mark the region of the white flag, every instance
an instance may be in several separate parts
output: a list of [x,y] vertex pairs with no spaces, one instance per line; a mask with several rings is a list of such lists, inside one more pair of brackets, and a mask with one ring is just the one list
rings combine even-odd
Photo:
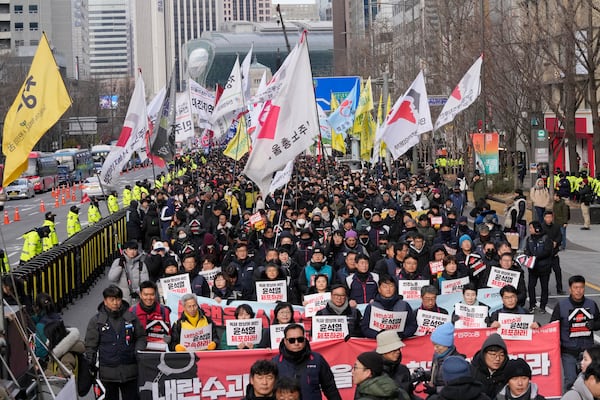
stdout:
[[280,67],[267,84],[262,90],[259,89],[255,95],[250,100],[251,103],[263,103],[276,97],[281,89],[287,78],[289,78],[289,67],[295,64],[298,53],[298,46],[297,44],[288,55]]
[[232,122],[239,113],[244,111],[245,107],[242,90],[242,83],[239,59],[237,57],[234,66],[225,86],[222,94],[212,113],[211,120],[216,139],[228,132]]
[[190,99],[188,92],[184,92],[180,93],[177,93],[176,100],[175,142],[185,142],[189,138],[194,137],[194,132],[192,118]]
[[452,92],[442,110],[435,124],[435,130],[452,121],[456,115],[467,108],[476,100],[480,93],[481,89],[481,81],[480,77],[483,58],[482,54],[466,73]]
[[117,144],[112,149],[103,164],[100,176],[100,183],[114,186],[119,177],[123,167],[130,159],[134,152],[145,146],[145,136],[148,129],[148,121],[147,108],[145,98],[145,89],[143,80],[141,76],[136,79],[136,84],[130,101],[125,119]]
[[241,65],[242,85],[242,92],[244,96],[244,100],[247,101],[250,99],[250,89],[251,83],[249,74],[250,72],[250,68],[252,60],[253,48],[253,43],[250,49],[244,59]]
[[147,109],[147,113],[150,120],[153,124],[156,123],[162,104],[166,95],[166,87],[162,87],[152,100],[148,104]]
[[[252,142],[253,148],[256,137],[256,133],[257,134],[260,127],[258,124],[258,117],[262,110],[264,103],[250,103],[248,106],[249,111],[247,115],[248,127],[247,132]],[[267,84],[266,79],[266,71],[264,71],[259,85],[257,90],[257,94],[265,90]]]
[[262,127],[258,133],[255,146],[250,155],[244,173],[258,185],[263,194],[267,195],[272,179],[273,173],[283,168],[288,162],[307,149],[313,142],[319,131],[319,126],[309,57],[305,34],[303,34],[294,62],[289,65],[286,74],[281,80],[281,89],[275,98],[266,102],[259,119],[262,123]]
[[286,165],[284,169],[276,172],[272,182],[269,189],[269,193],[272,193],[278,189],[286,185],[291,179],[293,170],[294,160],[290,160]]
[[395,160],[419,142],[419,137],[421,134],[432,130],[432,124],[424,78],[422,70],[404,95],[397,100],[381,128],[377,130],[375,142],[383,139]]
[[201,128],[213,129],[210,123],[211,116],[214,108],[215,96],[214,92],[208,90],[190,78],[188,84],[190,95],[192,111],[192,114],[197,117],[197,126]]

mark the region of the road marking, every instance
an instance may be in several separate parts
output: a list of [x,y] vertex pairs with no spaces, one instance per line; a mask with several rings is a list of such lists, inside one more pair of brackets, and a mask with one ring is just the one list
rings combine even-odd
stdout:
[[10,257],[11,257],[17,254],[18,252],[17,250],[16,252],[12,252],[7,255]]
[[597,291],[600,291],[600,286],[587,282],[586,281],[586,286],[588,286],[593,289]]

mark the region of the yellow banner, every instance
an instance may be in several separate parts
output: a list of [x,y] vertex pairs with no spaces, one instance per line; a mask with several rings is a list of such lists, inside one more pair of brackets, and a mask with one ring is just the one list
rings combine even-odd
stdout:
[[4,124],[2,150],[6,157],[3,181],[4,187],[16,179],[26,170],[29,154],[39,140],[59,119],[70,106],[72,102],[51,51],[45,34],[43,34],[34,57],[28,74],[5,118]]
[[240,159],[249,151],[250,145],[249,137],[246,129],[245,118],[242,116],[238,122],[236,134],[230,141],[227,146],[223,153],[224,155],[233,159],[237,161]]
[[355,116],[359,116],[365,113],[369,112],[374,109],[374,105],[373,101],[372,92],[371,78],[369,77],[362,90],[361,91],[358,105],[355,112]]
[[[346,145],[343,134],[337,132],[331,127],[332,143],[331,141],[332,149],[343,153],[344,155],[346,152]],[[331,112],[335,111],[339,106],[339,104],[336,97],[331,92],[331,99],[330,106]]]

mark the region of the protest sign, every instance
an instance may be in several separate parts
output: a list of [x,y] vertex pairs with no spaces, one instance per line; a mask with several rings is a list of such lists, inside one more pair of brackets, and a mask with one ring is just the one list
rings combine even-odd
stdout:
[[514,271],[496,267],[492,267],[488,278],[487,285],[489,287],[493,287],[502,288],[507,285],[511,285],[516,288],[518,287],[519,278],[521,273],[518,271]]
[[217,267],[210,270],[203,270],[199,271],[199,275],[203,276],[206,281],[211,289],[213,289],[212,288],[214,284],[214,279],[217,274],[217,273],[221,272],[221,267]]
[[271,348],[276,349],[280,348],[279,347],[279,343],[283,340],[284,336],[284,328],[290,324],[275,324],[270,326],[270,336]]
[[441,283],[441,295],[462,292],[463,287],[471,281],[468,276],[465,277],[456,279],[448,280],[443,280]]
[[346,316],[320,316],[314,315],[312,323],[312,342],[320,341],[344,339],[349,335],[349,331]]
[[327,292],[325,293],[320,293],[308,295],[304,296],[304,300],[305,314],[306,317],[313,317],[317,312],[326,307],[327,303],[331,298],[331,292]]
[[531,340],[533,331],[530,327],[534,320],[534,315],[527,314],[498,313],[498,321],[500,324],[498,331],[502,338],[508,340]]
[[280,301],[287,302],[287,280],[277,280],[275,281],[260,281],[256,282],[256,294],[258,302],[272,303]]
[[160,283],[162,288],[163,298],[167,297],[169,293],[175,293],[180,295],[192,292],[190,283],[189,274],[185,274],[177,275],[169,277],[161,278]]
[[416,316],[418,327],[415,333],[416,336],[423,336],[431,333],[439,326],[445,323],[450,321],[450,315],[419,309],[417,312],[417,318]]
[[195,351],[206,350],[208,346],[212,341],[212,323],[202,327],[192,329],[188,329],[182,328],[180,338],[180,344],[184,346],[187,351]]
[[442,273],[444,270],[443,261],[430,261],[429,264],[431,275],[434,276],[438,274],[438,273]]
[[250,319],[244,319],[226,320],[226,329],[227,345],[232,346],[236,346],[243,343],[249,343],[258,344],[262,338],[262,323],[261,319],[255,318]]
[[456,320],[455,326],[457,329],[472,328],[483,328],[487,327],[486,319],[488,316],[488,307],[484,306],[470,306],[466,304],[462,303],[456,303],[455,306],[455,314],[461,318],[457,322]]
[[386,330],[391,330],[400,332],[404,331],[408,313],[407,311],[388,311],[372,306],[371,308],[369,328],[377,331]]
[[429,280],[399,280],[399,286],[398,293],[403,296],[404,300],[415,299],[421,299],[421,288],[424,286],[429,285]]

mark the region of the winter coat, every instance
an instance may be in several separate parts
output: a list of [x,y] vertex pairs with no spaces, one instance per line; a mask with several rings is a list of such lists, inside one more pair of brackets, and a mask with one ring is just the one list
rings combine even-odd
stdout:
[[548,188],[544,186],[538,189],[537,184],[541,179],[536,180],[536,186],[532,187],[530,191],[530,198],[534,207],[541,207],[545,208],[549,206],[551,202],[550,194]]
[[[545,397],[538,393],[538,387],[536,383],[530,382],[529,389],[519,397],[519,400],[545,400]],[[496,397],[496,400],[512,400],[515,398],[510,395],[509,389],[507,384],[498,394]]]
[[99,304],[97,314],[89,320],[85,338],[86,358],[90,361],[90,365],[95,365],[97,355],[99,363],[99,376],[102,381],[113,382],[129,382],[137,379],[138,367],[136,357],[137,352],[146,349],[146,333],[140,322],[134,314],[129,311],[129,304],[124,300],[119,310],[115,312],[108,310],[103,303]]
[[139,287],[140,283],[149,279],[148,271],[144,261],[145,254],[141,253],[132,259],[124,254],[120,257],[114,260],[108,273],[108,278],[109,282],[118,285],[123,292],[123,300],[131,304],[131,292],[135,293],[135,295],[139,295]]
[[463,377],[452,381],[442,388],[440,392],[429,397],[428,400],[490,400],[490,397],[484,393],[484,389],[481,383],[475,381],[470,377]]
[[561,398],[561,400],[594,400],[594,397],[590,391],[587,387],[584,382],[583,376],[580,375],[575,381],[571,389],[566,392]]
[[50,313],[52,314],[45,315],[45,314],[39,317],[34,316],[32,319],[35,323],[36,331],[35,338],[36,336],[35,347],[35,355],[38,357],[43,358],[48,355],[48,351],[46,347],[47,342],[47,338],[44,332],[44,328],[49,324],[53,322],[62,320],[61,314],[56,313]]
[[435,353],[432,360],[431,377],[430,383],[437,388],[438,394],[445,385],[445,380],[443,376],[442,366],[444,361],[451,356],[458,356],[463,358],[467,357],[463,354],[459,353],[456,348],[453,346],[448,349],[447,353],[437,358]]
[[401,353],[399,360],[395,362],[385,359],[384,360],[383,368],[383,372],[393,379],[397,386],[398,386],[403,390],[408,393],[409,397],[413,395],[413,386],[411,382],[410,374],[410,370],[405,365],[401,363],[402,357]]
[[67,329],[68,334],[51,350],[53,357],[49,362],[45,371],[48,376],[56,376],[65,377],[67,374],[61,369],[59,365],[54,359],[58,359],[69,371],[74,372],[77,366],[77,354],[81,354],[85,353],[85,344],[80,338],[80,333],[78,329],[74,327]]
[[315,315],[322,316],[334,316],[341,315],[345,316],[348,324],[349,337],[363,337],[361,330],[360,323],[362,318],[361,313],[357,308],[353,308],[349,306],[345,307],[341,314],[337,314],[331,306],[331,301],[328,302],[325,308],[318,311]]
[[[175,350],[175,346],[180,343],[182,327],[183,324],[192,325],[183,311],[180,317],[173,325],[171,331],[171,341],[169,345],[170,350],[173,351]],[[198,328],[204,326],[206,326],[210,324],[212,329],[211,336],[212,341],[216,343],[218,349],[220,340],[217,332],[216,327],[211,318],[205,315],[201,309],[198,310],[200,316],[198,322],[195,327]]]
[[357,386],[354,399],[357,400],[367,400],[404,399],[409,400],[408,394],[404,390],[400,389],[396,383],[386,374],[383,374],[364,381]]
[[370,338],[375,338],[379,332],[370,328],[370,320],[371,308],[374,307],[389,311],[407,311],[407,320],[403,332],[399,333],[401,338],[406,338],[414,335],[417,328],[416,315],[409,304],[406,301],[402,300],[402,297],[396,294],[389,298],[385,298],[378,294],[377,294],[374,299],[373,303],[369,304],[365,309],[363,318],[361,322],[361,329],[365,337]]
[[562,198],[558,201],[554,201],[553,203],[554,223],[561,227],[569,222],[570,218],[570,208],[565,202]]
[[302,398],[304,400],[322,400],[322,392],[328,400],[342,400],[335,383],[334,376],[329,365],[323,356],[310,350],[310,343],[306,342],[305,348],[297,354],[290,353],[285,347],[285,343],[282,339],[280,343],[279,352],[272,360],[277,364],[280,378],[284,376],[297,379],[300,385]]
[[140,215],[136,205],[131,205],[126,212],[126,224],[127,234],[128,240],[136,240],[138,241],[142,239],[142,223]]
[[[472,378],[477,381],[481,382],[483,386],[481,391],[491,398],[494,398],[501,389],[507,382],[504,374],[504,370],[508,359],[508,355],[506,345],[502,339],[497,335],[493,335],[488,337],[482,346],[480,351],[475,354],[471,362],[471,366]],[[505,358],[499,369],[491,373],[485,363],[484,356],[485,350],[491,346],[498,346],[504,349],[505,354]]]

